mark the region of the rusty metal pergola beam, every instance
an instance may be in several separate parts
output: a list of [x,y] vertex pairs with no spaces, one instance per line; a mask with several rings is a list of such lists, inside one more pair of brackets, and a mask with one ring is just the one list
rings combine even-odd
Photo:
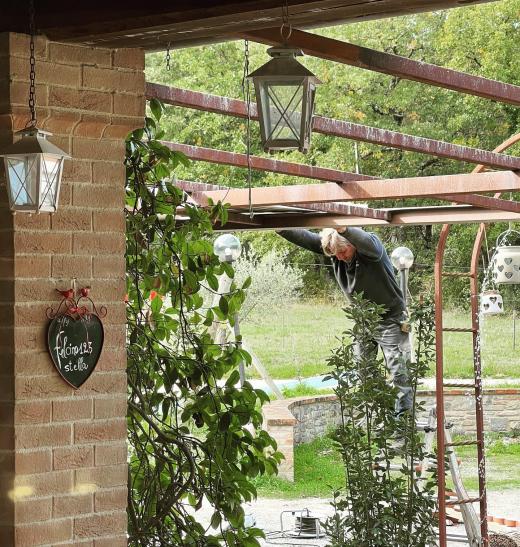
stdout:
[[[510,104],[520,107],[520,86],[505,83],[410,59],[400,56],[390,54],[302,31],[294,29],[287,41],[288,45],[302,49],[306,54],[364,69],[379,72],[386,74],[480,97]],[[244,38],[270,45],[278,45],[282,43],[279,28],[269,28],[260,30],[248,31],[239,35]]]
[[479,195],[480,194],[473,194],[459,195],[447,194],[442,196],[442,200],[448,200],[456,203],[467,204],[482,208],[492,209],[518,213],[520,213],[520,202]]
[[[376,179],[376,177],[331,169],[289,162],[256,156],[250,156],[251,167],[257,170],[273,172],[287,175],[319,180],[343,183],[341,182],[372,180]],[[182,152],[189,158],[194,160],[227,165],[244,168],[248,168],[248,159],[246,154],[232,152],[191,145],[162,141],[162,144],[166,146],[172,150]]]
[[[256,170],[272,172],[286,175],[339,183],[352,181],[379,180],[377,177],[315,166],[256,156],[252,155],[250,159],[251,168]],[[246,154],[215,149],[165,141],[160,142],[172,150],[184,153],[189,159],[244,168],[248,168],[248,159]],[[506,156],[515,160],[520,165],[520,158]],[[444,199],[441,193],[438,199]]]
[[466,224],[478,222],[482,223],[516,221],[520,221],[520,214],[486,209],[481,209],[470,206],[446,206],[442,207],[425,207],[400,210],[388,210],[391,214],[391,222],[378,219],[356,216],[305,215],[294,213],[279,216],[258,214],[254,217],[258,226],[246,226],[242,223],[235,223],[231,221],[222,228],[226,230],[275,230],[289,228],[304,228],[317,229],[329,227],[357,226],[361,227],[378,226],[405,226],[439,224],[443,224],[447,222],[451,224]]
[[[351,201],[389,199],[399,199],[411,197],[436,197],[444,194],[448,188],[451,194],[464,194],[476,192],[503,191],[520,191],[520,175],[510,171],[488,172],[476,174],[445,175],[396,179],[353,181],[342,184],[331,183],[253,188],[250,193],[254,206],[270,206],[282,204],[300,204],[320,202]],[[249,193],[248,189],[231,189],[193,193],[193,198],[205,206],[209,197],[215,201],[224,200],[234,208],[249,207]],[[502,212],[513,215],[514,213]]]
[[[355,216],[378,219],[386,221],[391,221],[391,212],[388,210],[378,209],[357,205],[330,202],[332,203],[308,203],[303,207],[307,209],[331,214]],[[190,193],[217,190],[230,190],[230,187],[205,183],[191,181],[177,180],[175,183],[176,186],[185,191]],[[285,204],[290,207],[293,204]]]
[[[330,118],[314,116],[313,130],[322,134],[355,140],[450,159],[485,165],[489,167],[505,169],[520,169],[520,158],[512,156],[426,138],[420,137]],[[147,99],[156,98],[168,104],[236,117],[247,118],[247,104],[243,101],[151,83],[146,84],[146,95]],[[258,119],[256,105],[251,104],[251,114],[253,119]]]

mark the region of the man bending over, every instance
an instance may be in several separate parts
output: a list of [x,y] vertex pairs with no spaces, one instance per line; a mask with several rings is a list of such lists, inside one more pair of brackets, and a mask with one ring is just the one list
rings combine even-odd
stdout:
[[383,352],[387,368],[390,374],[392,382],[398,390],[398,394],[395,407],[398,416],[412,407],[412,390],[409,384],[407,365],[410,361],[411,351],[407,329],[403,327],[406,316],[405,300],[396,280],[391,262],[381,241],[374,233],[368,233],[359,228],[348,227],[341,229],[324,229],[319,235],[307,230],[283,230],[278,232],[282,237],[303,248],[331,257],[335,278],[348,299],[355,293],[362,293],[365,298],[379,305],[383,305],[386,309],[378,329],[374,334],[370,347],[356,347],[355,352],[359,355],[363,352],[369,352],[375,355],[379,346]]

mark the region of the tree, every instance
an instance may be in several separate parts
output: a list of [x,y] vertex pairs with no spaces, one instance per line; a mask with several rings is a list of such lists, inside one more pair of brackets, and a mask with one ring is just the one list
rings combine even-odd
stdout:
[[[182,192],[170,183],[172,171],[188,160],[160,144],[162,130],[157,126],[163,110],[161,103],[151,101],[152,117],[146,118],[146,128],[133,132],[127,139],[127,190],[126,205],[127,229],[127,283],[128,424],[130,451],[129,476],[129,541],[132,546],[171,545],[200,546],[204,545],[255,546],[262,532],[255,528],[245,529],[241,503],[257,496],[251,479],[259,474],[275,472],[280,458],[275,442],[261,427],[261,406],[269,397],[248,383],[237,388],[239,361],[250,362],[250,356],[235,343],[216,345],[207,331],[214,318],[231,323],[245,296],[244,288],[233,284],[231,293],[221,297],[218,306],[203,309],[202,288],[217,291],[217,276],[223,273],[233,277],[233,269],[214,257],[209,237],[214,219],[225,223],[226,209],[219,203],[206,212],[186,202]],[[212,506],[211,531],[198,522],[196,512],[205,501]]]

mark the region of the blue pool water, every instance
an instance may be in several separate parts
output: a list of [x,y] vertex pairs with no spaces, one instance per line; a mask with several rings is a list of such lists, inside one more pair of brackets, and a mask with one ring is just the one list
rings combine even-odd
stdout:
[[[324,375],[317,376],[299,379],[278,380],[274,380],[275,384],[281,389],[288,388],[294,388],[301,384],[317,389],[326,389],[335,387],[338,383],[333,379],[323,381]],[[268,393],[270,392],[269,387],[261,380],[252,380],[253,387],[262,389]]]

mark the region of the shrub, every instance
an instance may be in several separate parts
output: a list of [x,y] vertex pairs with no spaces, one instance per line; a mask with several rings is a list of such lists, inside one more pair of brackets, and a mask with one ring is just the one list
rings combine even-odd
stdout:
[[301,270],[285,263],[285,252],[273,249],[260,258],[252,247],[248,252],[238,259],[234,266],[235,274],[235,282],[239,285],[243,284],[247,278],[251,277],[251,284],[247,292],[246,298],[241,310],[241,320],[250,317],[253,311],[258,314],[292,303],[296,300],[303,285],[303,274]]
[[[346,333],[339,348],[335,349],[329,360],[331,371],[329,378],[334,378],[339,383],[335,389],[340,405],[342,422],[333,435],[345,465],[345,487],[334,493],[334,516],[326,520],[326,528],[332,540],[331,547],[424,547],[433,541],[433,481],[416,481],[414,462],[423,460],[425,456],[424,446],[415,428],[415,410],[420,408],[415,401],[411,411],[397,418],[394,408],[397,389],[387,384],[383,360],[367,351],[356,356],[356,345],[368,347],[379,324],[382,307],[356,296],[351,307],[346,310],[346,316],[354,322]],[[417,359],[409,368],[411,384],[416,389],[418,379],[423,376],[432,357],[433,325],[430,314],[420,309],[415,315],[418,323],[417,336]],[[390,464],[396,456],[395,439],[402,439],[405,459],[398,474],[390,473]]]

